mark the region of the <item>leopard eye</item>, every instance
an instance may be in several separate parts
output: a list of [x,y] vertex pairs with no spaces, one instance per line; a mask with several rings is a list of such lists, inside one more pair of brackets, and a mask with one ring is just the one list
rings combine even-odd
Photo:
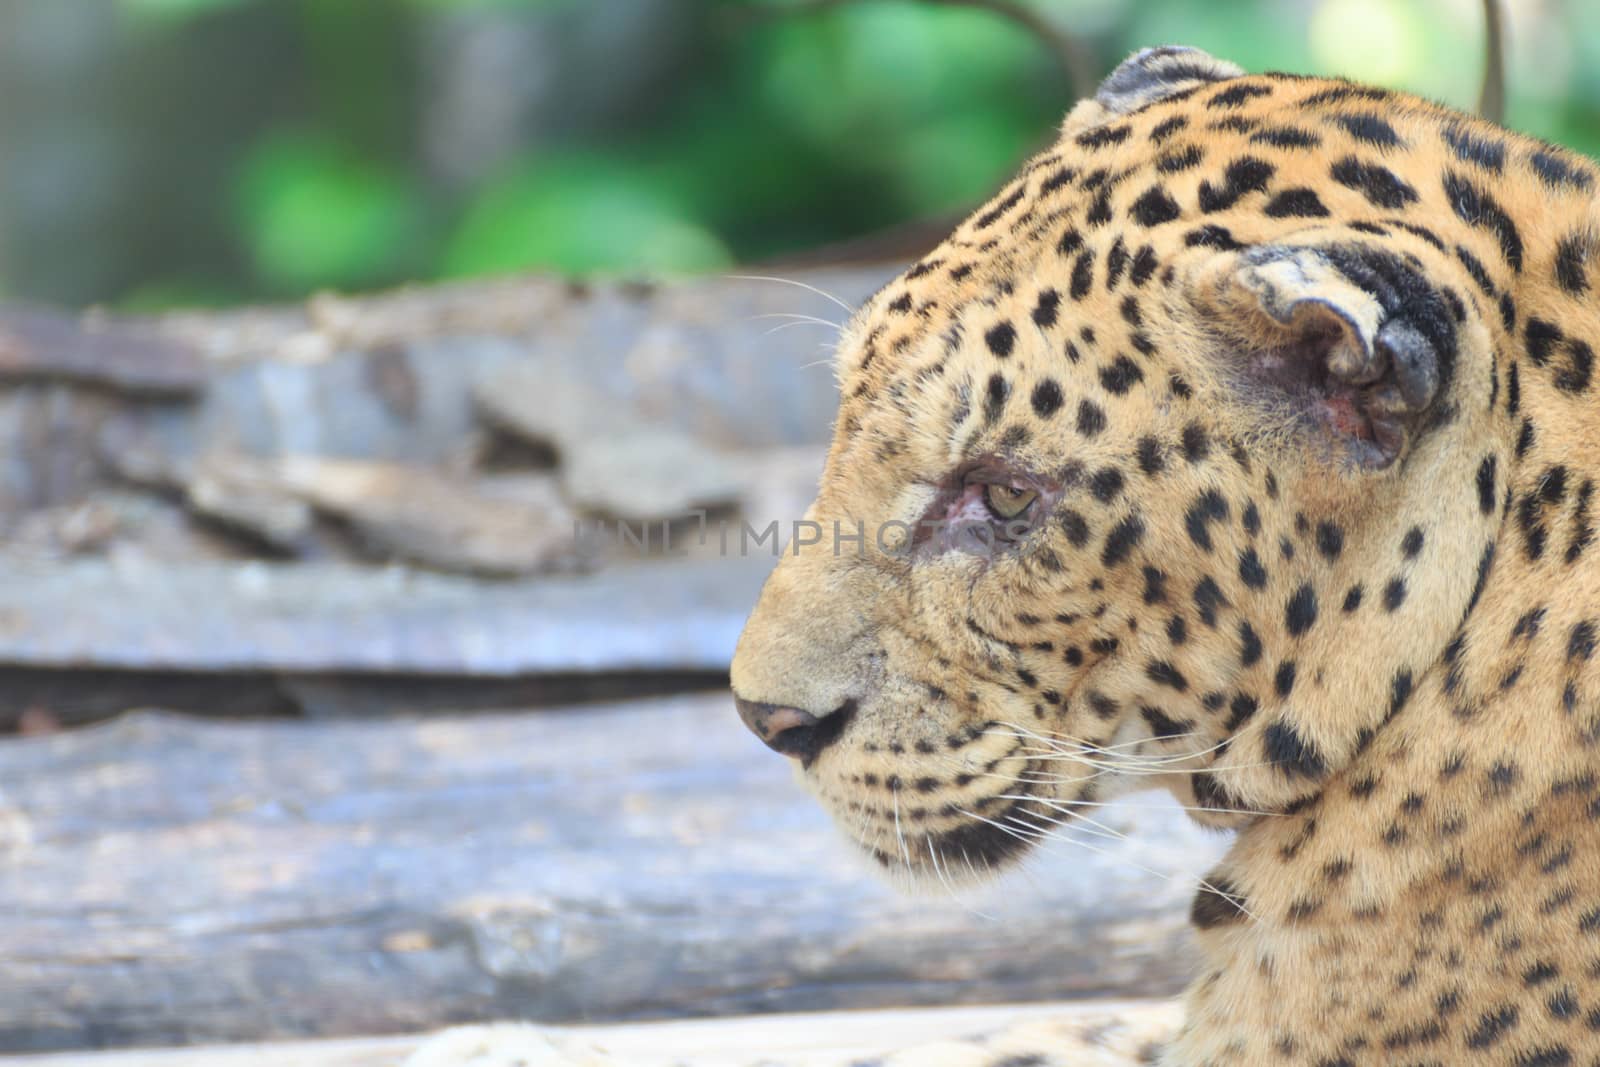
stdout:
[[1008,520],[1017,518],[1026,512],[1039,495],[1036,491],[1008,485],[991,483],[986,485],[984,491],[984,500],[991,512],[1001,519]]

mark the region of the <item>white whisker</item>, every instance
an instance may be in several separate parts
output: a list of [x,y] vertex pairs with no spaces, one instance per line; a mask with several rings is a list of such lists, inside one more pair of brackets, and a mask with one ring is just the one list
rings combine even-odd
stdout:
[[741,280],[758,281],[791,285],[807,290],[830,301],[838,306],[848,314],[854,314],[854,309],[833,294],[828,293],[813,285],[798,280],[773,276],[735,274],[726,276],[734,280]]
[[841,324],[816,316],[807,314],[787,312],[772,312],[743,317],[744,322],[774,319],[786,319],[807,322],[825,326],[838,330],[843,328]]

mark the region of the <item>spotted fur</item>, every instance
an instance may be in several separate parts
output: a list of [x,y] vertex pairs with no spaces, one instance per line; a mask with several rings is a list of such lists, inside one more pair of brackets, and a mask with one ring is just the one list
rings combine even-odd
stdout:
[[[1116,1062],[1200,1065],[1600,1065],[1600,552],[1595,545],[1595,483],[1600,474],[1596,167],[1566,152],[1403,94],[1327,79],[1244,72],[1191,49],[1157,49],[1134,56],[1067,117],[1060,140],[855,316],[838,351],[841,407],[813,518],[826,536],[782,560],[749,620],[731,674],[746,720],[786,725],[769,743],[804,757],[804,778],[852,839],[886,868],[922,881],[959,880],[1006,866],[1089,803],[1141,788],[1162,788],[1236,840],[1192,904],[1205,964],[1187,994],[1184,1021]],[[1056,1065],[1105,1062],[1079,1034],[897,1056],[892,1064]],[[1019,526],[1000,523],[985,503],[992,484],[1033,499]]]
[[808,763],[806,780],[857,842],[887,868],[930,880],[1004,867],[1086,803],[1148,786],[1169,789],[1204,823],[1235,829],[1235,844],[1192,907],[1206,961],[1161,1064],[1600,1064],[1600,565],[1594,546],[1594,484],[1600,473],[1595,167],[1568,153],[1403,94],[1288,74],[1251,75],[1190,49],[1136,55],[1067,118],[1060,141],[856,315],[840,348],[838,427],[812,518],[847,530],[982,516],[971,502],[991,482],[1038,493],[1027,531],[979,553],[940,533],[859,553],[809,549],[782,561],[747,626],[732,673],[741,701],[795,707],[821,719],[848,706],[849,725]]

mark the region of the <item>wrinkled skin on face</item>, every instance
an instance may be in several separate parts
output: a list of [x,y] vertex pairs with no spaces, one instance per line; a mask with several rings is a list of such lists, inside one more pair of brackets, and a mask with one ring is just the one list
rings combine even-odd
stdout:
[[[838,349],[841,409],[812,519],[822,540],[787,552],[752,613],[732,668],[733,688],[753,729],[802,761],[804,778],[851,838],[883,865],[931,881],[999,869],[1091,804],[1136,789],[1169,789],[1203,822],[1227,826],[1301,802],[1359,751],[1441,654],[1488,574],[1517,426],[1490,398],[1503,393],[1495,346],[1508,324],[1463,257],[1500,265],[1507,233],[1493,222],[1483,170],[1446,153],[1465,119],[1417,102],[1336,83],[1277,76],[1242,77],[1229,65],[1187,50],[1135,61],[1068,117],[1061,139],[936,249],[871,299],[853,318]],[[1463,196],[1479,198],[1476,219],[1449,205]]]

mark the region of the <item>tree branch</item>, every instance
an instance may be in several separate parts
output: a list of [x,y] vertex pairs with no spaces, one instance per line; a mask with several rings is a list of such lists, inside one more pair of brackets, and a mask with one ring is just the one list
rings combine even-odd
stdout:
[[1505,115],[1505,54],[1504,9],[1502,0],[1483,0],[1485,39],[1485,63],[1477,111],[1480,116],[1496,123],[1503,123]]

